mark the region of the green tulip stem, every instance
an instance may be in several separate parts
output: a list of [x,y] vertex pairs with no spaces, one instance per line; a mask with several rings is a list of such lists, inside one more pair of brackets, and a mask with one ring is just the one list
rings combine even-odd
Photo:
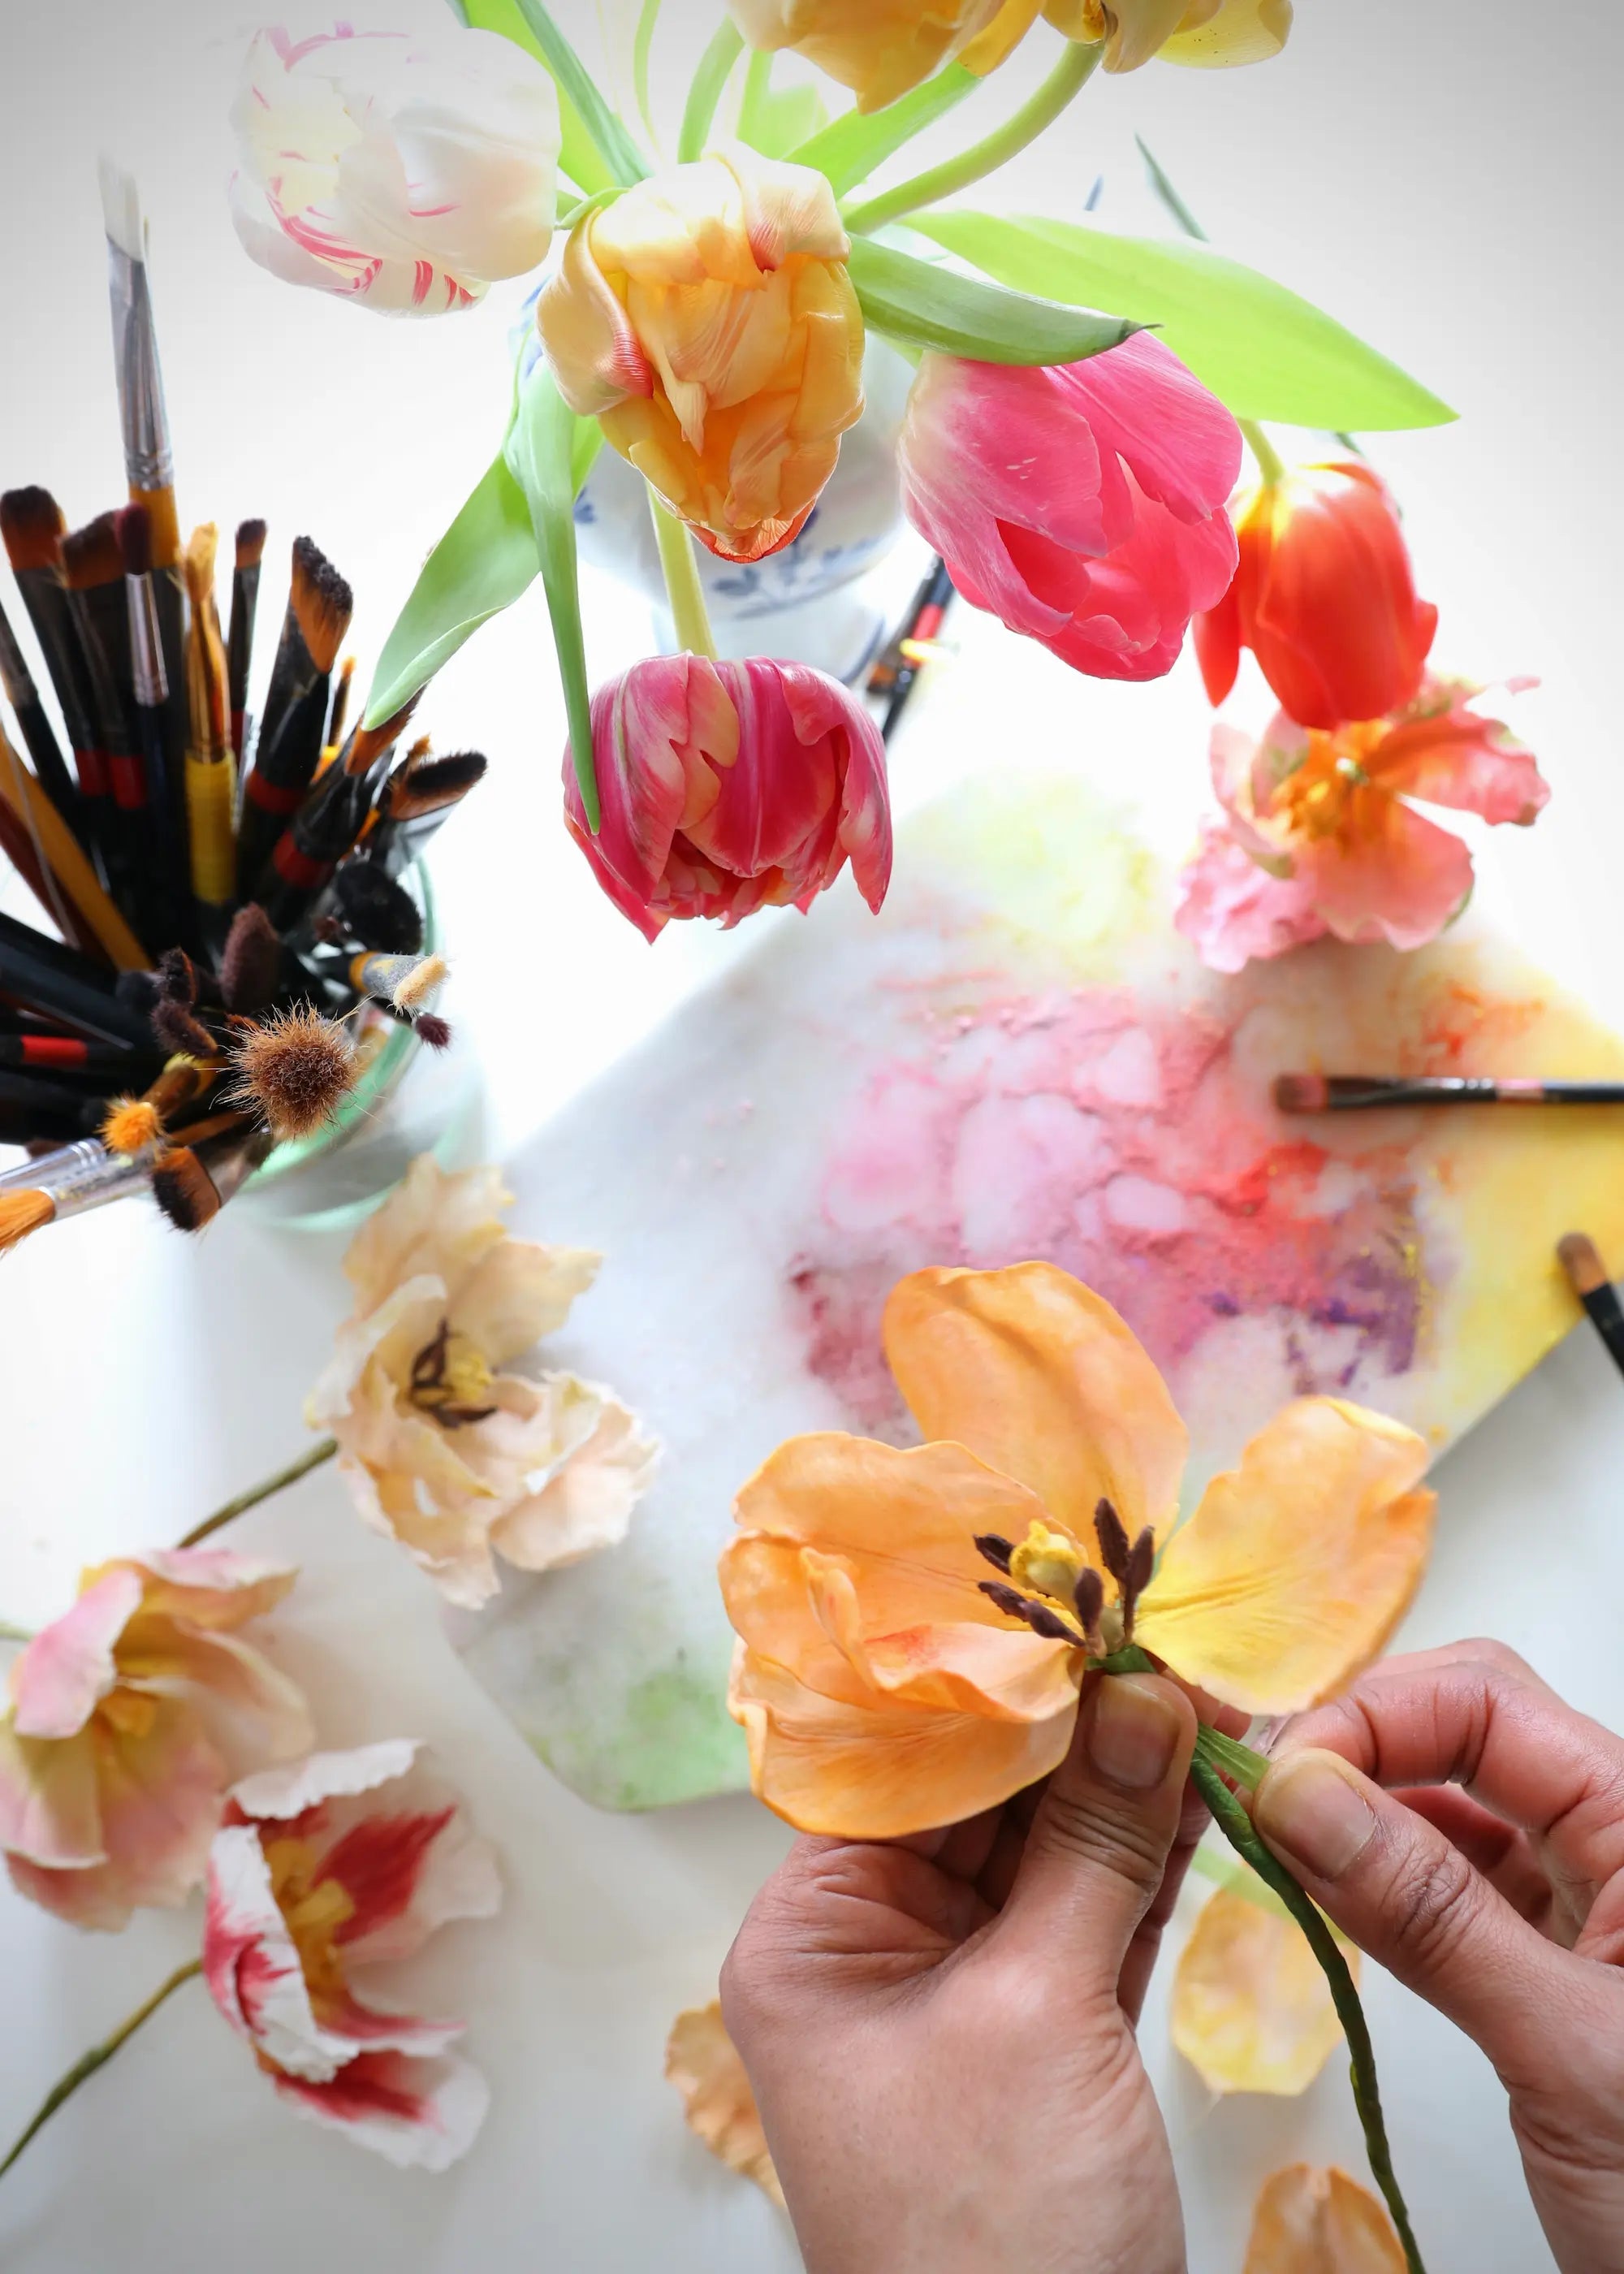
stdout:
[[1094,72],[1104,52],[1102,43],[1084,44],[1068,41],[1063,57],[1035,93],[1003,125],[956,156],[915,176],[847,211],[843,220],[852,234],[866,234],[915,209],[938,202],[997,169],[1041,134],[1061,115]]
[[333,1457],[339,1449],[335,1439],[326,1437],[282,1469],[224,1504],[186,1533],[177,1545],[181,1549],[192,1547],[244,1513],[295,1483]]
[[692,162],[703,157],[710,136],[717,109],[732,69],[744,49],[744,38],[730,18],[726,18],[702,55],[689,89],[680,131],[677,153],[678,163]]
[[202,1972],[202,1960],[193,1959],[176,1969],[143,2004],[135,2009],[105,2040],[81,2057],[55,2085],[0,2163],[0,2177],[9,2171],[32,2140],[63,2104],[123,2046],[177,1989]]
[[678,652],[685,651],[714,661],[718,657],[688,528],[665,508],[651,488],[649,492],[650,507],[673,621]]
[[33,1630],[10,1622],[0,1620],[0,1643],[13,1643],[26,1645],[34,1638]]
[[1237,423],[1257,463],[1262,483],[1271,489],[1285,478],[1286,467],[1260,424],[1255,420],[1241,417]]
[[1365,2135],[1371,2168],[1395,2221],[1410,2274],[1425,2273],[1395,2172],[1380,2104],[1372,2040],[1351,1973],[1327,1921],[1299,1884],[1259,1838],[1248,1811],[1220,1774],[1220,1761],[1233,1773],[1233,1754],[1244,1752],[1204,1725],[1199,1730],[1191,1773],[1217,1826],[1235,1850],[1285,1904],[1302,1930],[1324,1974],[1350,2049],[1353,2096]]

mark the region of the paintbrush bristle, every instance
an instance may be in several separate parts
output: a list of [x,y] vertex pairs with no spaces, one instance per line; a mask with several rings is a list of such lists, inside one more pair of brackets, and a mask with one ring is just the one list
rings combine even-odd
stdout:
[[339,869],[334,885],[336,909],[350,936],[367,950],[410,955],[420,952],[423,937],[422,914],[406,889],[375,862],[363,859],[350,861]]
[[369,772],[376,761],[393,747],[415,711],[423,690],[419,689],[395,713],[374,728],[363,723],[357,730],[344,756],[346,771],[355,777]]
[[259,1111],[278,1141],[289,1141],[312,1135],[325,1126],[354,1086],[360,1072],[348,1030],[304,1004],[279,1012],[237,1036],[230,1055],[238,1080],[230,1101]]
[[61,542],[61,564],[64,579],[71,590],[85,591],[119,582],[124,572],[117,513],[108,511],[81,529],[64,536]]
[[55,1214],[55,1201],[49,1193],[36,1189],[0,1193],[0,1254],[11,1250],[33,1232],[53,1221]]
[[218,547],[218,530],[213,523],[196,526],[186,543],[184,559],[184,574],[188,597],[195,616],[207,611],[216,615],[214,591]]
[[453,1030],[448,1021],[436,1013],[424,1013],[414,1020],[414,1029],[419,1040],[432,1049],[440,1051],[448,1047],[453,1040]]
[[113,1100],[102,1122],[99,1134],[110,1151],[133,1157],[145,1154],[160,1141],[163,1133],[163,1120],[155,1107],[146,1099],[125,1096]]
[[67,523],[57,502],[49,491],[33,485],[0,494],[0,541],[4,542],[10,563],[15,572],[41,568],[58,568],[60,562],[61,542]]
[[151,1024],[154,1035],[169,1051],[207,1058],[214,1054],[217,1046],[212,1035],[194,1017],[185,1004],[165,998],[157,1003],[151,1014]]
[[115,517],[124,572],[126,576],[139,577],[150,573],[152,564],[152,527],[150,512],[145,505],[132,504],[121,509]]
[[312,659],[320,673],[330,673],[353,614],[353,597],[350,584],[307,536],[294,539],[289,606]]
[[154,1164],[152,1176],[153,1199],[176,1229],[187,1232],[201,1231],[221,1211],[221,1196],[203,1163],[190,1148],[181,1147],[164,1152]]
[[240,1013],[257,1013],[267,1008],[277,992],[282,954],[282,942],[261,905],[249,901],[235,915],[222,958],[220,970],[222,993],[228,1010]]
[[145,258],[145,235],[139,192],[132,176],[103,154],[99,160],[100,187],[106,233],[109,241],[130,258],[139,261]]
[[1594,1243],[1588,1234],[1573,1231],[1560,1240],[1557,1252],[1570,1284],[1582,1300],[1608,1284],[1608,1276]]
[[255,518],[244,521],[237,525],[235,542],[235,567],[239,571],[257,567],[261,561],[267,537],[267,523],[263,519]]
[[471,751],[426,760],[391,777],[387,810],[390,821],[409,822],[456,802],[481,779],[488,768],[484,754]]
[[1282,1113],[1294,1114],[1319,1113],[1327,1110],[1329,1093],[1328,1083],[1326,1076],[1312,1074],[1283,1074],[1277,1077],[1274,1085],[1274,1099],[1276,1109]]

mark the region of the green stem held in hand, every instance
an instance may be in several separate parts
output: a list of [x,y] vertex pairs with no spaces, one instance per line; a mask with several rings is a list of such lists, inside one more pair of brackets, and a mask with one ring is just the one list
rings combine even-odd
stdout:
[[898,184],[848,211],[843,217],[848,232],[863,235],[921,207],[935,204],[996,170],[1043,132],[1062,113],[1090,78],[1103,55],[1103,45],[1069,42],[1060,62],[1031,98],[998,129],[956,156]]
[[301,1479],[334,1457],[338,1449],[336,1441],[329,1437],[320,1440],[312,1448],[281,1471],[229,1502],[193,1528],[177,1545],[182,1548],[192,1547],[237,1517]]
[[1248,1811],[1228,1787],[1217,1766],[1229,1747],[1229,1741],[1212,1743],[1220,1734],[1204,1726],[1199,1729],[1191,1773],[1217,1826],[1233,1848],[1287,1906],[1302,1930],[1324,1974],[1350,2048],[1352,2090],[1364,2132],[1371,2167],[1396,2226],[1410,2274],[1425,2273],[1394,2170],[1380,2099],[1372,2045],[1358,1995],[1345,1959],[1326,1920],[1301,1886],[1257,1834]]
[[680,132],[677,154],[679,163],[693,162],[703,155],[719,101],[728,78],[744,46],[743,36],[730,19],[725,19],[703,54],[689,90]]
[[649,492],[650,507],[673,616],[678,650],[715,661],[717,651],[709,620],[692,540],[687,527],[666,509],[651,488]]
[[177,1989],[202,1972],[200,1958],[182,1965],[104,2041],[80,2058],[55,2085],[0,2163],[0,2177],[4,2176],[56,2111],[147,2021]]

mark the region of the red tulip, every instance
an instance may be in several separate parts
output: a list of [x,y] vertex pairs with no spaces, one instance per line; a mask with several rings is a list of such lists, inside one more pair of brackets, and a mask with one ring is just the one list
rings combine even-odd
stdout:
[[763,659],[715,662],[688,653],[644,660],[598,689],[590,704],[594,758],[602,809],[599,832],[589,832],[568,750],[564,764],[567,825],[611,900],[651,941],[671,918],[717,917],[728,928],[763,906],[793,903],[804,911],[850,859],[856,885],[871,908],[878,910],[891,878],[891,836],[883,742],[866,710],[840,683],[806,666]]
[[1436,629],[1437,611],[1416,597],[1410,563],[1393,500],[1379,478],[1364,464],[1339,463],[1299,468],[1254,492],[1237,516],[1240,565],[1226,596],[1195,623],[1195,644],[1208,696],[1217,705],[1235,685],[1241,647],[1251,647],[1283,710],[1301,726],[1321,729],[1381,717],[1402,708],[1416,697]]

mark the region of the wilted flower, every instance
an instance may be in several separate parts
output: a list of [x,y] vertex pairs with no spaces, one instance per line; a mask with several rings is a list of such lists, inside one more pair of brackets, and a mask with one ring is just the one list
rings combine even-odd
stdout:
[[469,305],[494,281],[533,269],[547,252],[555,205],[560,124],[555,85],[539,63],[514,42],[489,31],[447,26],[430,39],[401,32],[367,32],[341,23],[331,32],[296,41],[282,26],[255,34],[232,115],[241,160],[230,190],[234,226],[252,259],[286,281],[356,298],[381,310],[435,313]]
[[727,0],[729,11],[751,46],[759,50],[793,49],[857,94],[859,109],[869,112],[891,102],[943,64],[955,59],[979,76],[995,68],[1027,32],[1038,13],[1038,0]]
[[1272,2174],[1259,2194],[1243,2274],[1405,2274],[1406,2256],[1386,2211],[1374,2196],[1339,2169],[1296,2165]]
[[[1173,2042],[1213,2091],[1296,2096],[1312,2083],[1344,2036],[1325,1976],[1295,1918],[1259,1880],[1248,1886],[1217,1887],[1203,1908],[1177,1963],[1170,2000]],[[1354,1981],[1358,1979],[1360,1954],[1337,1937]]]
[[591,1252],[513,1240],[500,1218],[511,1200],[494,1167],[447,1175],[425,1154],[353,1239],[343,1265],[356,1293],[356,1312],[339,1329],[334,1358],[309,1398],[308,1419],[338,1439],[339,1465],[366,1521],[398,1540],[451,1601],[476,1608],[498,1588],[494,1555],[528,1571],[568,1564],[621,1539],[651,1472],[656,1450],[628,1410],[606,1389],[560,1371],[533,1380],[499,1368],[564,1323],[575,1299],[591,1284],[600,1259]]
[[665,2073],[681,2095],[689,2127],[716,2157],[732,2170],[753,2180],[781,2210],[786,2202],[767,2145],[756,2105],[743,2064],[723,2023],[719,2001],[713,1999],[707,2007],[685,2011],[678,2016],[667,2040]]
[[723,1600],[739,1638],[730,1705],[747,1732],[756,1793],[798,1828],[855,1839],[890,1838],[972,1818],[1051,1772],[1069,1751],[1086,1664],[1135,1639],[1187,1681],[1249,1713],[1289,1712],[1332,1692],[1380,1652],[1417,1584],[1428,1554],[1434,1495],[1420,1487],[1428,1449],[1410,1429],[1342,1400],[1314,1397],[1290,1403],[1248,1444],[1236,1470],[1214,1478],[1189,1520],[1172,1529],[1188,1436],[1155,1367],[1123,1321],[1100,1298],[1051,1264],[1027,1263],[1002,1270],[926,1269],[900,1281],[885,1306],[885,1354],[926,1442],[911,1450],[830,1432],[782,1444],[738,1495],[739,1531],[720,1558]]
[[294,1570],[214,1549],[174,1550],[118,1560],[86,1572],[74,1606],[35,1636],[11,1668],[11,1706],[0,1723],[0,1844],[19,1891],[77,1925],[121,1929],[135,1907],[179,1905],[200,1880],[227,1784],[245,1766],[303,1752],[312,1738],[302,1694],[237,1631],[282,1600],[294,1583]]
[[1241,648],[1251,648],[1283,711],[1303,726],[1327,729],[1399,711],[1417,696],[1437,625],[1437,610],[1416,596],[1410,558],[1392,496],[1369,467],[1351,463],[1302,467],[1256,489],[1237,507],[1238,566],[1233,584],[1216,606],[1195,621],[1195,644],[1209,698],[1218,704],[1235,685]]
[[1240,433],[1231,416],[1162,343],[1141,332],[1110,350],[1067,366],[1014,368],[927,354],[913,387],[899,448],[903,501],[909,520],[944,559],[956,587],[967,599],[1089,675],[1140,681],[1165,674],[1177,656],[1192,614],[1222,599],[1234,572],[1237,542],[1224,508],[1240,463]]
[[863,319],[846,267],[849,246],[827,178],[811,168],[766,161],[743,147],[665,169],[586,215],[571,231],[560,269],[539,295],[536,320],[562,397],[577,414],[598,417],[606,438],[714,553],[753,561],[793,539],[837,463],[840,435],[862,412]]
[[203,1975],[220,2013],[250,2044],[277,2092],[301,2112],[402,2165],[440,2171],[465,2153],[484,2119],[490,2094],[478,2071],[446,2051],[462,2024],[419,2019],[371,2002],[378,1971],[412,1956],[440,1924],[494,1914],[501,1898],[493,1851],[471,1831],[454,1796],[430,1783],[417,1766],[417,1744],[400,1740],[312,1756],[293,1766],[248,1778],[235,1788],[208,1853]]
[[566,822],[610,899],[652,940],[669,919],[712,915],[729,927],[763,906],[792,903],[805,910],[850,860],[855,882],[871,908],[879,908],[890,880],[891,838],[883,742],[866,709],[842,685],[806,665],[759,659],[729,663],[687,654],[646,659],[598,689],[590,704],[595,766],[602,808],[600,831],[589,832],[569,751],[565,758]]
[[1477,813],[1487,822],[1529,825],[1550,797],[1536,760],[1503,724],[1469,707],[1481,690],[1466,682],[1432,679],[1411,704],[1391,718],[1322,732],[1303,728],[1282,711],[1259,744],[1223,724],[1214,727],[1211,771],[1225,819],[1206,826],[1200,852],[1182,874],[1175,923],[1211,968],[1227,973],[1327,934],[1354,944],[1383,940],[1407,951],[1432,939],[1463,907],[1474,882],[1470,852],[1463,841],[1412,808],[1410,799]]

